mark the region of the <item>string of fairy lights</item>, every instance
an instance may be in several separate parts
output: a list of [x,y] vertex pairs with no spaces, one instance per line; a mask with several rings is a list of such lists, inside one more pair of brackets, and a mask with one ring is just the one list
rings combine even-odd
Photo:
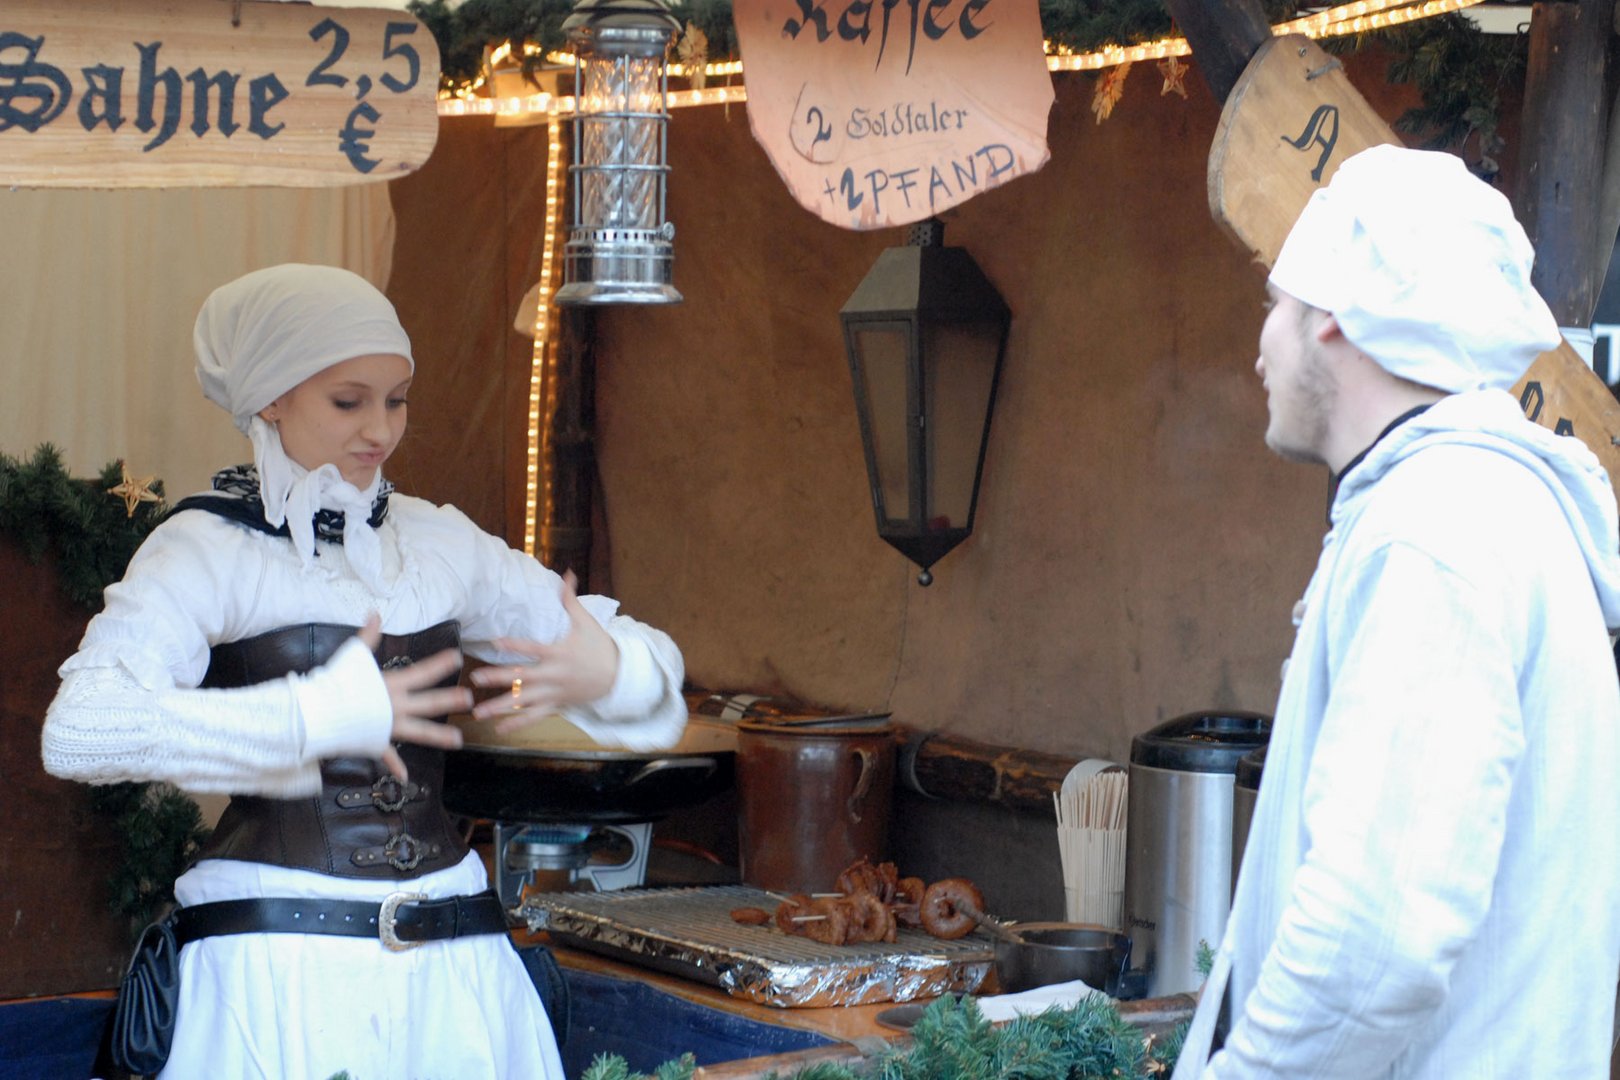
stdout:
[[[1358,0],[1275,25],[1273,35],[1301,34],[1313,38],[1335,37],[1384,29],[1473,7],[1484,0],[1432,0],[1414,4],[1406,0]],[[1192,50],[1184,37],[1171,37],[1131,46],[1108,46],[1093,52],[1078,54],[1050,50],[1047,60],[1050,71],[1092,71],[1139,61],[1165,59],[1190,55]]]
[[[1470,8],[1484,0],[1356,0],[1273,26],[1276,35],[1300,34],[1313,38],[1337,37],[1389,28]],[[573,114],[576,104],[573,96],[538,92],[530,95],[499,97],[478,96],[482,78],[440,98],[438,105],[439,116],[495,116],[509,118]],[[1191,48],[1185,37],[1171,37],[1129,46],[1108,46],[1081,55],[1048,45],[1047,67],[1054,72],[1095,71],[1130,63],[1191,55]],[[746,86],[731,84],[668,92],[668,108],[746,102]],[[744,73],[741,60],[727,60],[703,65],[704,80],[738,78]],[[565,53],[551,52],[543,58],[551,64],[572,65],[573,57]],[[670,63],[669,74],[676,78],[692,75],[683,64]],[[504,55],[499,51],[491,56],[495,63]]]
[[[559,375],[551,340],[553,332],[551,313],[561,206],[563,119],[558,113],[548,117],[548,146],[545,194],[546,210],[531,360],[527,440],[525,518],[523,548],[529,555],[536,555],[537,525],[541,490],[552,492],[553,455],[549,453],[555,412],[558,404]],[[544,547],[550,548],[549,536],[539,537]]]
[[[491,116],[514,119],[544,117],[548,127],[545,227],[535,319],[529,394],[524,529],[524,550],[534,556],[537,542],[549,549],[548,523],[541,523],[541,491],[548,506],[552,489],[551,429],[558,402],[559,377],[551,312],[561,211],[563,123],[576,111],[575,97],[545,93],[502,97],[476,96],[484,82],[482,78],[438,100],[440,117]],[[1301,34],[1314,39],[1375,31],[1466,9],[1484,0],[1357,0],[1274,25],[1274,35]],[[1129,46],[1110,46],[1080,55],[1048,45],[1047,67],[1054,72],[1095,71],[1141,61],[1160,60],[1191,55],[1191,48],[1185,37],[1171,37]],[[746,86],[731,84],[668,92],[668,108],[746,102]],[[703,64],[703,79],[736,79],[744,73],[740,59]],[[573,65],[573,56],[555,52],[545,54],[544,61],[560,66]],[[670,63],[667,73],[678,78],[696,75],[681,63]],[[491,55],[492,66],[510,58],[509,47]]]

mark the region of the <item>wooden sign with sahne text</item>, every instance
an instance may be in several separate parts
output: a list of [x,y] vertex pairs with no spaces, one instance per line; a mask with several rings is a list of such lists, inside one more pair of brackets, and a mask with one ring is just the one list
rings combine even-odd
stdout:
[[[1336,59],[1302,36],[1286,36],[1263,42],[1225,103],[1209,161],[1208,190],[1212,214],[1259,263],[1269,267],[1311,195],[1330,180],[1341,161],[1377,144],[1401,145],[1401,141],[1351,84]],[[1560,434],[1576,436],[1597,456],[1613,483],[1620,486],[1620,402],[1567,341],[1538,357],[1512,390],[1528,418]]]
[[209,186],[331,186],[391,179],[417,169],[431,154],[437,135],[436,93],[439,71],[437,46],[427,28],[405,12],[282,3],[215,0],[6,0],[0,6],[0,185],[25,187],[126,188]]

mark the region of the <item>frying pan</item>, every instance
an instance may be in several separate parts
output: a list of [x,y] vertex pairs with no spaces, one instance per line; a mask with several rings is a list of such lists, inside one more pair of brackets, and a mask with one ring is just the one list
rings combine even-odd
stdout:
[[694,716],[680,742],[669,750],[646,752],[601,748],[558,716],[504,737],[468,720],[459,723],[467,740],[461,750],[446,754],[444,802],[453,813],[505,822],[615,824],[658,820],[677,810],[700,804],[732,787],[735,773],[735,733],[724,726]]

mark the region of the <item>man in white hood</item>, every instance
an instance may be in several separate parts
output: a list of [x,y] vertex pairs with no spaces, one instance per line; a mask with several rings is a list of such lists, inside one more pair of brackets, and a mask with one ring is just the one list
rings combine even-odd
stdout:
[[[1559,337],[1554,319],[1528,280],[1534,252],[1504,198],[1448,155],[1381,146],[1349,158],[1303,211],[1273,267],[1257,368],[1269,396],[1268,446],[1288,459],[1328,465],[1337,483],[1322,553],[1303,599],[1231,916],[1175,1078],[1423,1078],[1427,1080],[1599,1080],[1608,1076],[1620,940],[1620,693],[1607,630],[1620,625],[1620,548],[1612,487],[1586,447],[1528,422],[1506,389]],[[1224,999],[1231,1022],[1223,1047],[1210,1056],[1211,1033]]]

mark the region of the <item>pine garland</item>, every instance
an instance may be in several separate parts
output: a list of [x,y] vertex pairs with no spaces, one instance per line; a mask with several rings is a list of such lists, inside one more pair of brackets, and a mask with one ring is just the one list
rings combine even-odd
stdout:
[[[1355,52],[1374,43],[1392,54],[1387,77],[1396,84],[1415,83],[1424,101],[1395,122],[1399,130],[1424,137],[1426,148],[1454,150],[1463,154],[1477,173],[1491,180],[1501,148],[1498,119],[1502,90],[1523,82],[1527,52],[1525,34],[1509,37],[1488,35],[1463,15],[1454,13],[1401,26],[1323,41],[1329,52]],[[450,0],[411,0],[407,8],[429,27],[441,51],[441,87],[450,90],[468,85],[482,73],[486,49],[505,43],[534,43],[549,51],[568,48],[560,26],[572,9],[573,0],[469,0],[452,9]],[[1044,39],[1075,52],[1090,52],[1107,45],[1131,45],[1172,35],[1175,26],[1161,0],[1040,0],[1040,18]],[[735,59],[740,55],[729,0],[671,0],[671,12],[684,24],[695,26],[707,37],[710,60]],[[1304,9],[1289,0],[1261,0],[1266,17],[1272,24],[1300,15]],[[531,74],[539,66],[540,58],[524,55],[524,71]]]
[[[71,601],[93,610],[101,608],[103,589],[121,578],[136,549],[168,512],[163,503],[137,502],[133,515],[108,490],[122,481],[123,462],[107,464],[98,480],[75,479],[66,472],[59,450],[45,443],[25,462],[0,454],[0,536],[12,539],[35,564],[53,552],[60,586]],[[173,902],[173,883],[207,837],[197,804],[170,784],[121,783],[90,788],[90,803],[123,840],[123,860],[108,876],[111,908],[129,919],[134,933]],[[151,487],[161,500],[161,481]]]
[[678,1059],[667,1062],[657,1067],[651,1077],[632,1071],[624,1060],[616,1055],[608,1054],[598,1054],[580,1080],[690,1080],[695,1071],[696,1063],[692,1054],[688,1053]]
[[175,902],[173,883],[191,862],[210,833],[203,825],[198,804],[169,783],[122,783],[90,787],[91,808],[108,819],[123,840],[124,860],[108,877],[110,907],[130,920],[131,931],[136,934]]
[[[103,588],[119,579],[136,549],[167,512],[162,503],[140,503],[131,517],[120,500],[106,493],[121,480],[122,462],[106,465],[98,481],[72,479],[63,466],[59,450],[45,443],[25,462],[0,454],[0,534],[16,542],[31,561],[38,563],[49,549],[54,552],[61,586],[71,600],[86,607],[99,610]],[[159,481],[152,488],[161,497],[163,487]]]
[[[927,1007],[912,1030],[911,1045],[890,1050],[860,1072],[838,1063],[818,1063],[794,1072],[788,1080],[975,1080],[1097,1080],[1168,1075],[1181,1049],[1186,1025],[1157,1045],[1124,1019],[1113,1002],[1101,997],[1087,998],[1068,1008],[1054,1006],[1035,1016],[1022,1016],[1000,1027],[986,1020],[973,997],[944,995]],[[581,1080],[649,1080],[615,1055],[599,1055]],[[651,1080],[689,1080],[696,1067],[691,1054],[658,1067]],[[774,1071],[766,1080],[783,1080]]]
[[[456,7],[448,0],[410,0],[406,7],[433,33],[441,53],[441,86],[448,89],[467,84],[481,73],[485,50],[505,43],[515,46],[528,42],[549,51],[569,48],[561,27],[573,8],[575,0],[468,0]],[[1129,45],[1164,37],[1173,32],[1172,20],[1160,0],[1040,0],[1040,15],[1044,38],[1080,53],[1108,45]],[[731,0],[669,0],[670,12],[683,24],[694,24],[707,38],[710,59],[737,59],[740,53],[735,32]],[[1261,0],[1267,17],[1275,22],[1296,15],[1299,8],[1289,0]]]
[[1450,14],[1391,30],[1387,45],[1394,54],[1387,76],[1395,84],[1413,83],[1418,87],[1424,103],[1406,112],[1396,123],[1397,130],[1424,137],[1423,148],[1454,151],[1461,154],[1475,173],[1492,182],[1499,171],[1498,157],[1506,146],[1498,131],[1502,93],[1508,88],[1523,86],[1528,66],[1528,35],[1491,36],[1480,33],[1473,23],[1460,14]]

